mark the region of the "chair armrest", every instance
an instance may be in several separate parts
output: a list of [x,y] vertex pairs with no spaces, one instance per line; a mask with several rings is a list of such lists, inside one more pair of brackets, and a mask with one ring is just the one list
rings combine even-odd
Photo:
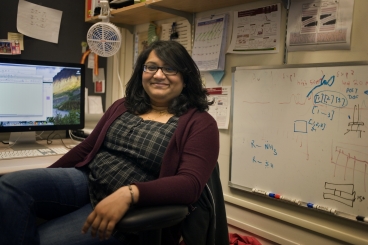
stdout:
[[172,226],[178,223],[184,219],[188,213],[188,207],[185,205],[167,205],[163,206],[139,207],[130,208],[123,218],[118,222],[117,226],[121,229],[128,232],[135,231],[143,231],[147,230],[160,229]]

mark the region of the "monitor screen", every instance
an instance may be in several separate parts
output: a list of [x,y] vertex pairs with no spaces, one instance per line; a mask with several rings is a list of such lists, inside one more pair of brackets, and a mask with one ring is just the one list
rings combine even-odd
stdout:
[[84,89],[85,85],[84,74],[84,65],[76,63],[68,63],[44,61],[36,61],[17,59],[2,58],[0,61],[0,132],[18,132],[35,131],[80,129],[84,127]]

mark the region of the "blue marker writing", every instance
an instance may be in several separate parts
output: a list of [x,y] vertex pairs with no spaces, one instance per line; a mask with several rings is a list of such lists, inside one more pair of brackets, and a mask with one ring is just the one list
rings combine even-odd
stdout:
[[331,76],[329,80],[327,81],[328,80],[324,80],[325,75],[323,75],[323,78],[322,76],[320,84],[315,86],[307,95],[308,98],[310,95],[315,89],[324,85],[326,85],[330,87],[334,84],[335,78],[335,76]]

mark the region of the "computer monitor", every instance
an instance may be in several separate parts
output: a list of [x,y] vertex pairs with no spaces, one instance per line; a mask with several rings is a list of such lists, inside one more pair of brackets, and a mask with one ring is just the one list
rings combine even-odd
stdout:
[[[11,143],[30,143],[35,142],[35,131],[74,130],[84,128],[84,97],[85,80],[84,75],[84,65],[77,63],[54,62],[48,61],[36,61],[20,59],[0,58],[0,133],[7,132],[11,132],[10,139]],[[14,136],[15,131],[19,134]]]

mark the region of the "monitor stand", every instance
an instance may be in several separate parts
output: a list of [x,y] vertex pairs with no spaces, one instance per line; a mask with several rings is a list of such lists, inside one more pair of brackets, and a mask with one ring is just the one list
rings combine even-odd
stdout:
[[48,147],[37,143],[36,140],[36,132],[34,131],[28,131],[26,132],[11,132],[10,135],[9,140],[9,144],[13,150],[22,150],[35,149],[46,148]]

